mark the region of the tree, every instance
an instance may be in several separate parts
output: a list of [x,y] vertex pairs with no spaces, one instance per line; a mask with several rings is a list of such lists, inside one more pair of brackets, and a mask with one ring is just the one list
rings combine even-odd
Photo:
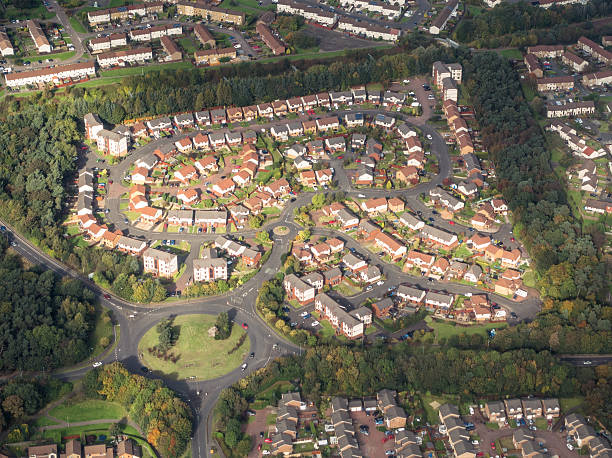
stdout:
[[312,204],[315,209],[319,209],[320,208],[324,205],[325,201],[325,194],[321,193],[318,193],[312,196]]
[[121,426],[119,423],[112,423],[109,428],[109,435],[115,437],[121,434],[122,431]]
[[298,232],[298,234],[297,239],[301,241],[306,241],[310,239],[311,235],[311,234],[310,230],[306,229]]
[[264,221],[264,216],[260,214],[256,215],[253,215],[249,218],[248,223],[251,228],[256,229],[261,227]]
[[14,419],[18,420],[22,418],[25,413],[23,404],[23,400],[17,395],[11,395],[6,397],[2,403],[3,410],[10,414]]
[[267,244],[271,242],[269,234],[267,231],[260,231],[256,233],[256,237],[257,241],[263,244]]
[[158,341],[158,346],[160,350],[165,352],[174,346],[179,336],[179,330],[178,326],[173,326],[173,318],[169,318],[161,321],[158,324],[156,329],[159,334]]
[[230,336],[231,332],[231,322],[229,316],[227,312],[221,312],[217,317],[215,325],[217,329],[217,332],[215,336],[215,340],[225,340]]

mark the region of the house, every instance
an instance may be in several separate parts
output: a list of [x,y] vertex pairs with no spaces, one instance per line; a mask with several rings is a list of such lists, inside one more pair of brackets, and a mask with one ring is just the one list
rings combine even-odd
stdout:
[[482,276],[482,268],[477,264],[472,264],[465,273],[463,277],[463,279],[469,282],[473,283],[477,283],[480,279]]
[[254,106],[250,106],[242,107],[243,115],[243,120],[249,122],[255,120],[258,116],[258,111],[257,106],[253,105]]
[[532,420],[536,418],[542,417],[543,410],[542,407],[542,403],[540,399],[532,398],[521,399],[522,409],[524,417],[528,420]]
[[[274,113],[274,115],[281,117],[282,116],[286,116],[288,112],[288,108],[286,102],[282,100],[279,100],[272,102],[272,106]],[[284,46],[283,49],[284,51]]]
[[506,216],[508,209],[507,205],[503,199],[491,199],[491,204],[495,212]]
[[339,136],[337,137],[331,137],[325,139],[325,145],[331,153],[336,153],[342,151],[342,152],[346,150],[346,146],[344,137]]
[[315,175],[318,183],[321,185],[329,184],[332,181],[333,177],[333,170],[328,168],[329,169],[324,169],[315,171]]
[[363,401],[360,399],[353,399],[348,402],[348,410],[352,412],[359,412],[363,411]]
[[445,423],[446,419],[450,418],[454,418],[459,419],[460,415],[457,406],[449,404],[444,404],[439,407],[439,417],[442,423]]
[[367,263],[363,260],[351,253],[347,253],[342,259],[342,263],[346,266],[346,268],[355,273],[363,270],[367,268]]
[[158,208],[155,208],[147,206],[139,210],[140,214],[140,218],[145,221],[151,223],[156,223],[161,219],[162,215],[162,210]]
[[439,277],[443,277],[449,269],[450,264],[446,258],[440,257],[433,264],[430,269],[430,275],[434,275]]
[[[321,313],[322,317],[328,320],[334,329],[347,337],[352,339],[362,337],[364,333],[364,322],[352,314],[347,312],[331,298],[325,294],[321,293],[315,297],[315,309]],[[353,424],[346,410],[340,410],[332,414],[332,420],[335,425],[345,421],[348,417],[348,425]]]
[[523,418],[522,402],[518,399],[508,399],[503,401],[505,406],[508,419],[517,420]]
[[227,223],[227,210],[196,210],[194,214],[194,224],[199,226],[203,228],[217,228],[226,227]]
[[193,210],[169,210],[167,214],[167,220],[168,224],[172,225],[187,226],[193,226]]
[[361,206],[362,210],[373,216],[378,215],[376,214],[386,213],[388,209],[387,200],[383,196],[379,198],[371,198],[362,202],[361,201]]
[[228,122],[233,123],[241,122],[244,118],[243,111],[241,107],[230,107],[232,108],[227,108],[226,111]]
[[299,175],[298,180],[302,186],[308,187],[312,187],[317,184],[316,175],[315,177],[315,172],[311,170],[306,170],[308,171],[301,171]]
[[315,121],[316,125],[318,131],[322,132],[326,132],[326,131],[338,129],[340,125],[338,118],[334,116],[331,117],[319,118]]
[[198,172],[203,175],[217,172],[219,170],[217,162],[216,157],[212,155],[208,155],[203,158],[198,160],[193,163]]
[[408,184],[418,182],[419,179],[418,170],[415,166],[404,166],[397,170],[396,175],[396,179],[401,182]]
[[382,275],[380,269],[375,266],[367,266],[366,269],[360,271],[360,276],[362,281],[366,283],[371,284],[376,282],[380,280]]
[[291,192],[291,188],[289,184],[286,179],[282,178],[269,184],[264,187],[264,191],[268,192],[270,194],[275,198],[278,198]]
[[117,248],[121,251],[133,255],[139,255],[143,252],[146,247],[146,243],[144,241],[127,237],[122,235],[117,242]]
[[402,428],[406,426],[407,417],[405,411],[400,406],[394,405],[387,410],[384,415],[384,419],[387,429],[393,429]]
[[299,121],[291,121],[286,124],[288,131],[289,136],[293,137],[302,136],[304,133],[303,124]]
[[376,115],[374,119],[374,125],[378,127],[380,127],[386,130],[390,130],[393,126],[395,122],[395,118],[388,116],[385,115],[381,113],[376,114]]
[[[83,458],[113,458],[115,455],[113,447],[108,447],[104,444],[98,444],[96,445],[88,445],[83,448]],[[66,458],[70,457],[68,453]],[[78,455],[72,455],[76,458]]]
[[235,190],[235,185],[234,181],[230,178],[226,178],[220,180],[212,186],[212,191],[221,196],[225,196],[231,193]]
[[185,166],[174,172],[174,177],[180,181],[185,184],[189,184],[190,181],[198,178],[197,170],[193,165]]
[[473,251],[483,251],[487,249],[491,245],[491,241],[490,237],[484,236],[476,232],[471,238],[467,240],[467,244],[469,248]]
[[334,267],[323,272],[324,281],[324,285],[335,286],[341,283],[343,278],[341,270],[337,267]]
[[305,305],[314,301],[316,290],[313,286],[309,285],[293,274],[285,276],[283,284],[287,295],[287,300],[295,300],[302,305]]
[[506,417],[505,406],[503,402],[499,401],[493,401],[485,404],[484,413],[485,416],[489,422],[506,423]]
[[381,389],[377,394],[377,407],[383,414],[387,412],[387,410],[396,405],[396,400],[397,392],[393,390],[385,389]]
[[51,444],[47,445],[44,445],[28,447],[28,458],[59,458],[59,456],[56,444]]
[[503,295],[510,296],[514,295],[520,286],[519,282],[509,280],[504,278],[499,278],[495,283],[494,288],[496,293]]
[[179,152],[183,153],[187,153],[193,149],[193,145],[191,140],[189,137],[185,137],[175,142],[175,145]]
[[192,188],[184,190],[182,190],[177,194],[177,198],[183,202],[185,204],[189,205],[197,203],[199,199],[199,195],[197,190]]
[[304,110],[304,106],[301,98],[299,97],[294,97],[296,98],[287,99],[287,105],[289,112],[294,113],[301,112]]
[[142,458],[142,452],[141,448],[134,440],[130,439],[126,439],[118,443],[116,449],[116,454],[117,458]]
[[431,226],[424,226],[420,232],[422,238],[426,241],[434,245],[440,245],[448,248],[456,246],[458,242],[457,235],[453,233]]
[[390,312],[394,307],[393,301],[389,298],[385,298],[372,304],[372,309],[375,314],[377,318],[386,318],[389,316]]
[[362,165],[363,166],[359,167],[354,177],[354,181],[355,185],[359,185],[372,186],[374,179],[373,168]]
[[227,280],[227,261],[222,258],[218,258],[214,248],[206,248],[202,254],[202,259],[193,259],[193,269],[194,281],[199,282],[207,282],[221,280]]
[[403,226],[408,228],[413,231],[417,231],[421,229],[425,226],[425,223],[417,217],[410,213],[406,212],[400,216],[399,222]]
[[451,294],[438,293],[431,291],[427,291],[425,298],[425,305],[434,308],[439,308],[450,309],[454,300],[454,296]]
[[353,128],[361,126],[365,125],[364,124],[364,118],[363,113],[348,113],[344,115],[344,122],[347,128]]
[[237,186],[242,187],[246,186],[251,180],[251,175],[247,170],[243,169],[244,170],[240,170],[237,174],[233,176],[233,180],[236,184]]
[[332,397],[331,402],[332,413],[335,413],[341,411],[347,412],[348,410],[348,400],[345,398],[344,398],[336,396]]
[[311,251],[316,259],[320,261],[325,261],[329,257],[331,253],[331,249],[329,245],[326,243],[319,243],[311,247]]
[[529,73],[534,75],[537,78],[542,78],[544,74],[542,67],[539,61],[535,55],[529,53],[525,55],[524,62],[527,69]]
[[407,250],[406,246],[398,242],[394,237],[387,234],[383,232],[379,232],[374,235],[374,244],[379,248],[383,250],[386,254],[390,256],[393,261],[396,261],[403,257],[406,254]]
[[547,419],[558,418],[560,415],[560,405],[558,399],[554,398],[548,398],[542,400],[543,414]]
[[270,132],[276,141],[287,141],[289,136],[289,132],[288,128],[286,124],[281,124],[283,125],[275,125],[270,128]]
[[192,113],[182,113],[184,114],[179,114],[174,116],[174,123],[178,128],[182,129],[189,128],[194,126],[194,118]]
[[209,111],[199,111],[195,113],[195,117],[196,121],[199,125],[206,126],[210,125],[211,123],[211,117]]
[[284,455],[291,454],[293,450],[293,439],[290,435],[286,434],[277,434],[272,437],[272,450],[273,454],[278,455]]
[[336,215],[338,220],[341,224],[344,231],[347,231],[351,229],[356,228],[359,224],[359,219],[353,214],[346,209],[343,208],[338,211]]
[[396,294],[402,301],[407,302],[414,304],[421,304],[423,301],[426,293],[422,290],[410,286],[404,285],[399,285]]

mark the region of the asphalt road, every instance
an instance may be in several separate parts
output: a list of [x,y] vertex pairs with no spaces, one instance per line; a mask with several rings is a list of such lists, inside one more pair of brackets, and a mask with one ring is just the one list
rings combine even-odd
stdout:
[[[121,328],[120,337],[115,350],[100,359],[104,364],[119,360],[132,372],[140,373],[142,368],[138,353],[138,343],[146,331],[168,316],[196,313],[216,314],[226,310],[235,322],[249,324],[248,335],[255,358],[247,360],[248,366],[245,372],[237,369],[217,379],[205,381],[165,380],[167,384],[181,394],[193,410],[195,420],[192,447],[192,457],[209,456],[212,427],[211,413],[217,398],[222,389],[229,386],[251,371],[264,367],[271,359],[284,354],[299,353],[302,349],[278,336],[256,313],[255,304],[258,289],[263,282],[270,279],[280,270],[282,254],[286,253],[301,227],[293,222],[293,209],[310,202],[312,193],[303,193],[286,206],[277,220],[265,226],[266,231],[281,225],[289,227],[288,233],[282,237],[274,235],[274,244],[270,258],[249,282],[222,296],[189,299],[167,304],[152,304],[145,306],[129,303],[113,296],[105,298],[105,292],[86,278],[40,251],[18,235],[14,234],[15,250],[27,259],[43,265],[59,274],[80,278],[97,296],[103,306],[112,310],[116,324]],[[433,288],[459,294],[478,293],[478,289],[471,286],[452,283],[433,283],[424,278],[402,273],[396,266],[387,264],[374,254],[367,251],[356,241],[335,231],[315,228],[313,234],[338,236],[367,259],[380,266],[386,278],[385,284],[375,287],[372,291],[345,299],[355,308],[368,297],[381,297],[390,286],[406,282],[426,289]],[[451,171],[448,150],[441,136],[431,126],[419,125],[423,132],[432,136],[431,151],[438,158],[440,174],[428,182],[406,190],[352,189],[341,164],[333,164],[344,189],[350,197],[360,193],[367,196],[401,195],[410,208],[428,210],[417,199],[418,195],[438,185]],[[215,238],[215,234],[154,233],[126,227],[120,214],[118,199],[109,199],[110,218],[120,229],[127,230],[131,235],[142,236],[151,240],[158,238],[169,238],[185,240],[197,243]],[[539,309],[539,301],[535,299],[517,304],[497,295],[490,295],[492,300],[518,314],[520,319],[532,319]],[[112,186],[118,186],[131,163],[162,143],[177,139],[155,141],[136,151],[120,164],[108,167],[115,182]],[[70,371],[63,371],[60,377],[72,380],[82,377],[90,368],[89,364]],[[392,114],[412,124],[416,119],[397,113]],[[89,166],[98,165],[91,152],[86,161]],[[242,231],[236,235],[252,235],[255,231]],[[376,114],[378,110],[359,110],[371,115]],[[451,225],[449,229],[460,231],[465,229]],[[259,130],[269,125],[258,125]],[[345,112],[335,112],[340,116]]]

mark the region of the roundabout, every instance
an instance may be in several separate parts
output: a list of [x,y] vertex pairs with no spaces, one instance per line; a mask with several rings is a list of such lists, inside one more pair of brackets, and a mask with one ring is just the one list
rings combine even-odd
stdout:
[[165,352],[157,351],[156,347],[159,346],[159,333],[156,325],[150,328],[144,335],[138,345],[138,350],[142,363],[155,374],[174,380],[185,380],[200,381],[218,378],[238,368],[248,356],[250,352],[251,342],[245,330],[238,323],[233,323],[230,336],[223,340],[215,340],[213,334],[209,334],[209,330],[215,326],[216,316],[207,314],[191,314],[178,316],[173,320],[171,325],[178,336],[174,345]]

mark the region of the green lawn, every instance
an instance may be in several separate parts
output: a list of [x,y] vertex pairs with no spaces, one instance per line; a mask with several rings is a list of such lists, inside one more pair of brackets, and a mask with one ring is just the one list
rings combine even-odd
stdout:
[[34,422],[33,425],[39,428],[39,427],[56,425],[59,423],[47,417],[41,417]]
[[22,8],[24,7],[16,8],[13,6],[7,7],[4,11],[3,17],[8,20],[18,19],[22,20],[31,19],[51,19],[55,17],[55,13],[49,11],[43,6],[42,1],[39,0],[35,2],[37,6],[33,8]]
[[69,422],[76,422],[105,419],[112,420],[120,420],[125,417],[127,417],[127,413],[121,405],[111,402],[100,400],[95,400],[91,399],[71,404],[62,404],[52,409],[49,414],[54,417]]
[[70,17],[69,20],[70,24],[77,33],[87,33],[87,31],[85,27],[80,23],[76,17]]
[[63,61],[68,59],[74,56],[77,53],[74,51],[69,51],[60,53],[53,54],[49,54],[47,57],[51,59]]
[[523,279],[523,283],[528,287],[536,288],[536,275],[534,271],[530,269],[525,272],[522,278]]
[[169,352],[180,357],[176,363],[169,360],[165,361],[156,357],[148,352],[148,348],[151,348],[158,344],[158,333],[155,327],[149,330],[143,337],[139,344],[139,351],[143,356],[144,364],[154,371],[158,371],[175,380],[182,380],[188,377],[195,376],[199,380],[213,379],[225,374],[238,367],[250,350],[250,343],[248,337],[238,350],[228,354],[245,332],[238,323],[234,323],[230,337],[225,340],[216,340],[208,335],[208,330],[215,324],[216,316],[202,314],[200,315],[185,315],[177,317],[174,322],[174,326],[179,326],[180,334],[177,343]]
[[579,406],[584,402],[584,398],[582,397],[574,397],[572,398],[560,398],[559,401],[561,410],[563,413],[567,413],[570,410]]
[[498,51],[500,55],[509,59],[511,59],[522,60],[523,58],[522,53],[517,49],[505,49],[505,50]]
[[103,77],[107,77],[130,76],[157,71],[166,70],[193,68],[192,62],[184,61],[179,62],[174,62],[170,63],[137,67],[130,67],[110,70],[100,71],[100,75]]
[[[448,403],[452,403],[457,404],[458,398],[452,395],[441,395],[421,394],[422,403],[427,413],[427,421],[431,424],[436,424],[440,423],[439,414],[438,415],[439,406]],[[440,404],[435,408],[431,405],[436,403]],[[424,423],[423,418],[421,423]]]
[[467,335],[478,334],[486,335],[486,331],[493,328],[498,329],[505,328],[506,324],[494,323],[489,323],[481,325],[463,326],[455,326],[451,323],[444,322],[433,320],[431,316],[428,316],[424,319],[433,330],[438,339],[445,338],[447,339],[452,336],[462,334],[462,333]]
[[184,37],[177,40],[179,44],[182,48],[184,52],[185,53],[191,55],[198,49],[192,37]]
[[[345,54],[345,50],[338,50],[340,51],[321,52],[313,53],[309,53],[290,55],[273,57],[259,60],[257,62],[265,63],[266,62],[270,62],[282,59],[295,60],[309,59],[324,58],[329,58],[342,56]],[[386,48],[394,45],[381,45],[379,46],[374,46],[377,48]]]

